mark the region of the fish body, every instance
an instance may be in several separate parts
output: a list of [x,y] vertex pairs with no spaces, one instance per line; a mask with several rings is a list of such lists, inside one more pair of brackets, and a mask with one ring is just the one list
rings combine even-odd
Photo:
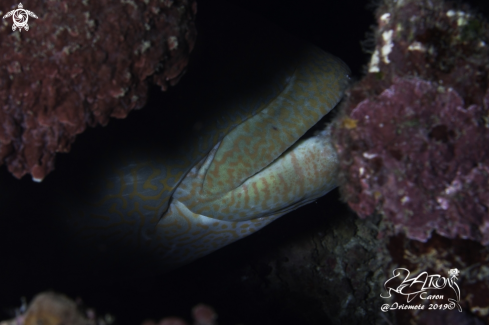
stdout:
[[200,124],[199,131],[181,137],[177,148],[171,150],[165,145],[169,140],[153,140],[150,144],[110,148],[83,177],[78,177],[76,190],[61,191],[56,197],[56,215],[61,216],[68,244],[75,243],[79,248],[110,252],[106,255],[119,260],[147,258],[143,264],[165,271],[177,268],[257,231],[282,215],[314,200],[336,187],[337,160],[328,131],[324,130],[310,138],[302,139],[303,135],[339,102],[348,84],[350,70],[341,60],[306,42],[295,42],[292,48],[282,44],[272,50],[278,57],[269,56],[265,70],[268,76],[259,82],[259,87],[241,90],[240,95],[229,97],[217,104]]

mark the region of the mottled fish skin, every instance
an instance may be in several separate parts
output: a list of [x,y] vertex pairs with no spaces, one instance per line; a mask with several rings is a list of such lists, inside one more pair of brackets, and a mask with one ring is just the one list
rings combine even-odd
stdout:
[[255,232],[279,217],[324,195],[337,186],[338,160],[331,141],[329,130],[327,129],[312,137],[297,143],[260,172],[249,177],[244,183],[221,196],[208,202],[209,209],[201,214],[192,212],[196,205],[206,201],[206,196],[203,192],[203,184],[210,165],[223,142],[218,143],[211,153],[191,170],[180,184],[172,197],[171,205],[158,224],[157,231],[158,255],[163,259],[167,260],[166,265],[176,267],[181,266]]
[[188,263],[236,240],[251,234],[282,215],[312,201],[336,187],[337,162],[328,131],[323,131],[313,138],[298,140],[339,102],[348,84],[349,69],[341,60],[309,44],[300,42],[294,53],[287,53],[271,83],[241,101],[229,103],[207,121],[198,136],[192,137],[177,152],[165,153],[164,148],[159,150],[129,150],[111,154],[111,160],[98,169],[99,179],[88,180],[84,186],[88,189],[82,196],[64,195],[62,214],[68,218],[70,233],[74,240],[89,245],[117,245],[132,251],[156,256],[158,268],[168,270]]

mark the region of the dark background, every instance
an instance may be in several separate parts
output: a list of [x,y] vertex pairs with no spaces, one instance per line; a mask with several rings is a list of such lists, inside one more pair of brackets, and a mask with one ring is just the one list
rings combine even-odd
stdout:
[[[358,0],[333,0],[280,1],[272,0],[248,1],[243,0],[223,1],[198,1],[197,26],[199,36],[187,73],[177,86],[164,93],[155,87],[151,88],[147,108],[130,113],[126,120],[112,120],[107,127],[90,129],[78,137],[69,155],[62,154],[57,158],[55,171],[41,184],[34,184],[28,175],[19,181],[13,178],[3,165],[0,169],[0,319],[12,318],[11,311],[20,304],[20,297],[25,296],[29,301],[37,292],[53,290],[75,297],[81,297],[88,306],[93,306],[101,313],[108,312],[115,315],[118,324],[139,324],[146,318],[158,319],[170,315],[188,316],[192,307],[201,301],[217,309],[220,324],[296,324],[302,322],[280,309],[275,310],[247,298],[238,282],[234,287],[228,276],[244,268],[252,257],[267,252],[267,247],[278,245],[297,233],[305,232],[327,222],[333,222],[349,209],[340,202],[337,190],[309,205],[288,214],[264,229],[201,260],[168,274],[155,274],[144,279],[115,275],[109,279],[97,276],[97,265],[88,265],[89,272],[74,276],[65,273],[64,256],[60,254],[62,244],[48,229],[49,217],[38,212],[43,203],[43,195],[50,192],[50,184],[56,184],[56,178],[67,177],[77,169],[78,157],[90,155],[94,147],[103,148],[105,142],[115,137],[130,137],[151,126],[151,121],[162,121],[160,126],[170,138],[178,126],[186,122],[188,111],[184,104],[189,94],[218,76],[226,66],[237,61],[221,56],[229,40],[238,41],[237,37],[249,38],[248,43],[261,28],[269,28],[260,20],[266,20],[295,37],[306,40],[343,59],[352,69],[353,79],[361,77],[363,67],[368,61],[369,55],[363,52],[361,44],[375,22],[373,15],[374,2]],[[469,1],[487,14],[488,1]],[[223,20],[228,27],[226,31],[216,32]]]

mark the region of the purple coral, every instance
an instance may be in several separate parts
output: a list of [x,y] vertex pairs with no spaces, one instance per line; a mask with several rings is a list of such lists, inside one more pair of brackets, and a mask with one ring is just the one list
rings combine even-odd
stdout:
[[376,211],[381,212],[397,231],[404,229],[409,238],[425,241],[431,236],[432,230],[451,238],[458,236],[489,243],[489,88],[488,25],[485,21],[441,1],[405,1],[402,5],[386,0],[377,11],[379,26],[377,33],[376,45],[367,76],[350,90],[344,107],[345,115],[336,123],[337,147],[341,163],[342,192],[349,205],[363,218]]
[[433,83],[417,79],[396,79],[391,86],[378,96],[363,101],[350,113],[350,118],[358,121],[356,127],[348,131],[348,139],[352,144],[347,154],[342,150],[343,157],[349,156],[352,162],[348,167],[348,174],[356,180],[343,185],[348,193],[357,192],[357,198],[350,198],[350,206],[364,217],[374,212],[377,205],[398,228],[405,227],[409,237],[424,241],[430,236],[431,229],[436,229],[440,234],[450,237],[459,236],[489,242],[489,215],[487,211],[489,204],[489,195],[485,190],[489,180],[489,152],[481,149],[481,144],[489,143],[489,130],[482,121],[487,107],[472,105],[464,109],[463,99],[452,89],[441,90]]

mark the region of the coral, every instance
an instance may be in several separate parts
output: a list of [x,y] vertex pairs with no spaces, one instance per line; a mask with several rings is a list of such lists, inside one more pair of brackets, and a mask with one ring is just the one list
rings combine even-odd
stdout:
[[340,156],[342,193],[349,205],[363,218],[378,210],[394,225],[397,232],[404,231],[409,238],[426,242],[434,229],[443,236],[473,239],[489,244],[489,152],[486,147],[489,140],[489,24],[463,8],[457,8],[442,1],[411,1],[397,2],[386,0],[376,11],[379,27],[376,33],[376,45],[365,78],[353,86],[348,93],[344,106],[344,115],[337,120],[335,132],[337,139],[336,148]]
[[38,324],[51,325],[109,325],[113,323],[114,319],[109,313],[103,317],[97,316],[93,309],[85,309],[79,300],[76,302],[62,294],[51,292],[43,292],[36,295],[32,300],[27,307],[23,304],[16,313],[16,318],[0,322],[3,325],[34,325]]
[[[199,304],[192,308],[192,314],[194,321],[193,325],[216,325],[217,314],[215,312],[211,307],[203,304]],[[182,319],[177,317],[165,317],[157,323],[157,325],[187,325],[189,324]],[[143,321],[142,325],[156,325],[156,324],[153,320],[148,320],[144,322]]]
[[[29,172],[34,180],[40,181],[54,168],[55,152],[68,152],[77,134],[83,132],[87,126],[106,125],[110,117],[125,118],[132,109],[140,109],[146,102],[148,81],[152,80],[164,90],[170,85],[175,85],[183,74],[196,38],[194,22],[196,11],[196,2],[192,0],[162,1],[152,0],[142,2],[124,1],[84,1],[70,2],[54,0],[50,1],[30,1],[25,8],[35,13],[39,19],[29,19],[30,30],[22,32],[11,31],[12,19],[5,19],[1,27],[0,88],[0,164],[5,163],[12,174],[18,178]],[[2,7],[1,15],[13,9]]]
[[[62,294],[51,292],[43,292],[36,295],[32,300],[27,308],[24,304],[19,309],[15,318],[10,320],[0,321],[0,325],[34,325],[38,324],[51,325],[109,325],[114,323],[115,319],[112,315],[108,314],[102,317],[97,315],[93,309],[86,309],[78,298],[76,302]],[[216,325],[217,315],[212,307],[202,304],[198,304],[192,310],[192,314],[195,321],[193,325]],[[188,325],[183,319],[175,317],[166,317],[158,322],[158,325]],[[155,321],[148,320],[141,323],[144,325],[155,325]]]
[[[393,317],[398,324],[480,324],[488,321],[487,279],[488,257],[489,229],[489,152],[486,147],[489,140],[489,24],[464,6],[439,1],[397,1],[384,0],[376,12],[378,24],[375,34],[372,56],[364,78],[355,84],[347,93],[342,113],[335,122],[336,148],[340,158],[342,196],[361,218],[373,219],[379,213],[383,216],[377,236],[382,247],[387,240],[387,256],[392,260],[383,267],[386,280],[392,276],[391,271],[398,267],[408,268],[413,276],[425,272],[446,276],[449,269],[460,268],[461,312],[433,311],[400,311],[384,313],[386,320]],[[412,304],[427,303],[418,299]]]
[[[0,271],[2,280],[0,306],[10,306],[18,302],[18,295],[49,287],[63,288],[64,292],[77,292],[88,301],[97,301],[127,324],[141,324],[143,319],[150,316],[157,320],[170,311],[172,315],[186,316],[191,307],[198,301],[207,301],[218,311],[220,324],[366,324],[478,324],[482,321],[487,323],[488,298],[487,294],[488,260],[487,248],[475,241],[445,238],[434,233],[427,242],[412,241],[400,234],[390,238],[391,232],[381,226],[377,214],[361,220],[338,201],[337,191],[287,215],[254,234],[166,276],[156,275],[153,266],[142,264],[146,276],[124,278],[124,272],[133,264],[131,259],[115,273],[110,274],[110,281],[103,277],[101,266],[90,260],[82,260],[91,267],[88,271],[66,272],[67,255],[60,253],[62,246],[42,214],[37,212],[42,201],[40,193],[53,190],[50,177],[40,186],[7,178],[3,183],[2,215],[7,215],[0,228],[2,267]],[[383,285],[395,267],[407,267],[413,272],[423,271],[447,275],[447,268],[458,268],[461,272],[459,279],[463,312],[429,311],[417,313],[407,311],[381,312]],[[225,40],[245,43],[251,36],[253,48],[258,48],[248,23],[257,21],[247,16],[245,22],[236,20],[237,13],[227,10],[219,11],[214,8],[207,10],[214,16],[204,16],[204,1],[200,9],[201,23],[214,24],[223,17],[235,23],[220,29],[228,33],[226,38],[212,38],[220,34],[215,30],[198,29],[215,42],[203,42],[218,48]],[[219,66],[229,70],[230,65],[221,65],[222,59],[232,57],[217,51],[209,54],[198,68],[205,68],[194,80],[202,80],[219,74]],[[157,103],[174,95],[174,101],[181,104],[180,98],[186,98],[186,89],[177,86],[172,92],[151,99]],[[351,21],[354,14],[320,10],[308,3],[307,7],[315,12],[331,12],[340,17],[342,22]],[[362,120],[343,119],[343,125],[353,131]],[[393,84],[388,78],[386,85],[372,88],[377,96]],[[57,170],[52,177],[68,178],[70,174],[62,174],[62,165],[58,161]],[[435,80],[426,80],[420,83],[429,94]],[[341,47],[347,42],[342,32],[334,33],[340,39]],[[371,73],[367,76],[379,82],[382,74]],[[175,120],[166,118],[163,125],[176,124]],[[243,33],[236,36],[235,26],[242,28]],[[65,158],[72,161],[77,153],[73,152]],[[307,6],[294,5],[293,10],[298,11]],[[323,2],[328,6],[347,2]],[[27,214],[18,206],[30,206]],[[93,141],[102,148],[108,147],[99,141]],[[269,10],[283,17],[283,11]],[[107,132],[108,128],[100,128],[94,131]],[[331,29],[324,29],[326,35],[331,35]],[[196,90],[204,84],[196,81]],[[289,18],[284,24],[294,26]],[[386,217],[385,224],[394,227]],[[356,13],[354,26],[359,26]],[[309,25],[298,19],[297,24]],[[225,83],[229,83],[228,78],[220,78]],[[243,75],[232,70],[230,74]],[[124,135],[123,130],[114,137]],[[144,110],[138,113],[145,114],[150,110]],[[148,125],[138,120],[139,125]],[[123,121],[133,123],[134,119]],[[215,95],[223,96],[224,92]]]

